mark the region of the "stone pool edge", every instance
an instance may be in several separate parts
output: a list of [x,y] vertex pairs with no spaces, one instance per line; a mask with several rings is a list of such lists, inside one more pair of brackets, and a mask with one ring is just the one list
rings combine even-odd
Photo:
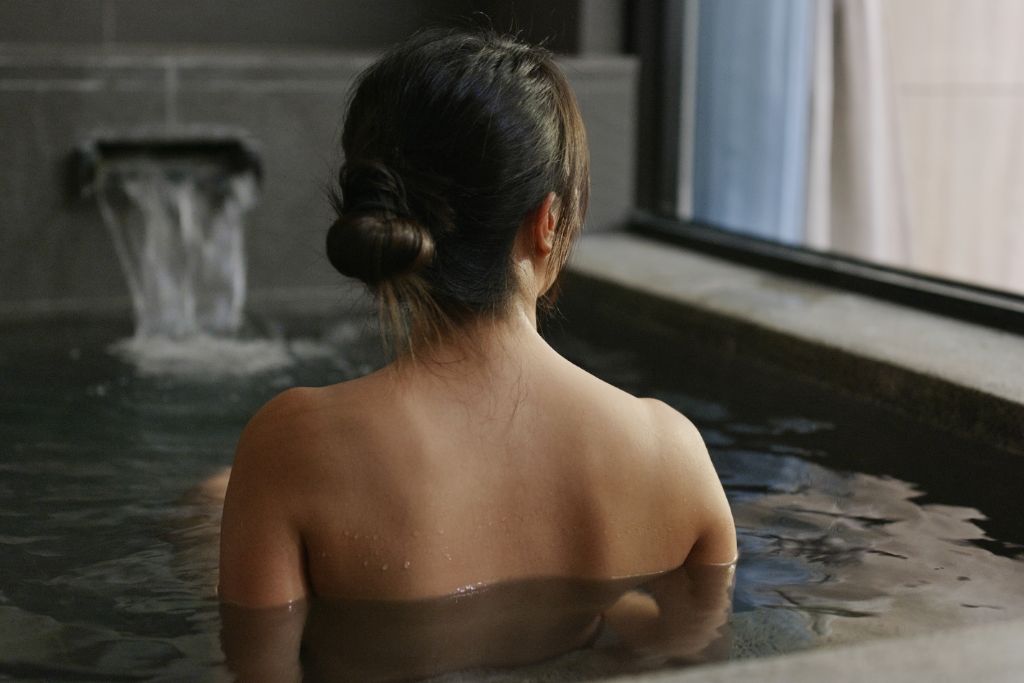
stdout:
[[883,681],[887,683],[983,681],[987,683],[1018,682],[1024,669],[1024,649],[1019,647],[1024,638],[1024,620],[959,628],[911,637],[874,640],[854,645],[821,648],[783,655],[713,664],[686,669],[612,678],[607,681],[643,683],[819,683],[860,683],[864,681]]
[[[727,262],[626,233],[585,236],[572,258],[565,288],[595,307],[612,307],[651,319],[698,343],[715,345],[731,353],[744,354],[890,407],[917,419],[966,434],[1017,452],[1024,452],[1024,385],[1013,382],[1013,376],[1024,376],[1024,340],[1014,335]],[[1024,619],[950,629],[910,637],[878,639],[751,660],[725,662],[681,670],[617,677],[607,680],[658,683],[703,683],[859,681],[1016,681],[1024,670]]]
[[754,359],[885,406],[920,421],[1024,455],[1024,341],[1017,335],[947,318],[857,294],[789,278],[666,245],[651,239],[622,232],[584,237],[573,255],[565,290],[586,298],[590,306],[623,310],[667,328],[684,339]]

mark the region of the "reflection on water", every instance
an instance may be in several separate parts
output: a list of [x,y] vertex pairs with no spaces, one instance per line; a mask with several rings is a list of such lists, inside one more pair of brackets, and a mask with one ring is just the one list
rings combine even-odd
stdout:
[[814,644],[853,642],[869,637],[905,635],[945,627],[1024,615],[1024,568],[1019,560],[1002,557],[966,543],[985,534],[974,522],[982,514],[969,508],[914,503],[920,492],[904,481],[851,473],[842,477],[820,467],[803,462],[812,485],[801,491],[774,493],[739,502],[735,507],[744,553],[752,559],[744,565],[748,575],[740,600],[751,606],[800,612]]
[[658,577],[637,577],[606,581],[540,579],[502,583],[444,597],[411,601],[321,600],[274,609],[248,609],[222,604],[222,644],[229,668],[243,680],[306,681],[386,681],[416,679],[453,671],[475,669],[473,676],[505,675],[491,670],[535,663],[584,648],[569,658],[543,665],[549,675],[559,667],[567,668],[560,680],[581,669],[609,673],[657,668],[673,662],[695,662],[724,656],[728,651],[726,634],[733,567],[703,567],[675,571]]
[[[443,680],[589,680],[620,672],[680,665],[695,658],[677,649],[714,631],[713,645],[700,657],[746,657],[1024,615],[1024,566],[1019,545],[1024,539],[1015,496],[998,493],[1018,480],[1019,459],[936,433],[811,387],[798,391],[780,383],[777,377],[730,369],[704,360],[650,368],[640,356],[581,348],[562,339],[569,354],[630,391],[662,398],[692,417],[705,436],[733,506],[740,536],[741,558],[736,574],[728,638],[719,638],[714,607],[695,619],[696,608],[658,596],[658,586],[640,587],[606,610],[600,590],[568,612],[562,638],[547,636],[531,644],[528,634],[494,642],[513,658],[552,653],[586,639],[595,613],[605,612],[605,623],[595,644],[523,669],[450,674]],[[357,340],[347,331],[331,356],[321,354],[321,338],[304,345],[289,341],[290,362],[258,374],[222,376],[213,383],[202,376],[143,375],[104,350],[118,334],[102,328],[39,325],[6,332],[0,345],[0,568],[0,677],[34,680],[231,680],[220,641],[223,625],[226,649],[244,656],[271,650],[230,646],[231,642],[259,641],[253,627],[221,615],[215,595],[217,510],[194,486],[229,464],[237,434],[256,407],[285,386],[336,382],[365,368],[375,339]],[[327,669],[359,663],[322,644],[342,642],[362,655],[373,654],[370,644],[354,647],[388,620],[381,611],[347,623],[327,603],[312,606],[306,640],[307,660]],[[500,609],[487,601],[527,607],[532,600],[485,592],[473,598],[492,623],[525,631],[534,614]],[[428,643],[443,634],[425,630],[412,613],[401,618],[435,665],[447,651]],[[464,612],[465,622],[450,638],[461,644],[491,636]],[[573,603],[564,587],[551,602]],[[421,613],[455,608],[442,601]],[[696,588],[676,595],[711,595]],[[380,638],[374,648],[398,641]]]

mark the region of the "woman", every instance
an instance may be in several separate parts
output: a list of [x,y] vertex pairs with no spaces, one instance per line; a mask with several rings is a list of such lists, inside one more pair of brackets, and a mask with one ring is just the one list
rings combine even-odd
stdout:
[[[224,506],[219,594],[226,603],[255,607],[280,605],[314,596],[344,599],[411,601],[455,594],[469,587],[512,584],[530,579],[602,580],[661,575],[683,566],[729,564],[736,559],[735,531],[727,502],[698,431],[684,417],[659,401],[635,398],[599,380],[560,357],[536,332],[536,314],[547,302],[584,220],[589,180],[586,140],[580,113],[567,81],[547,52],[504,37],[431,32],[419,35],[391,51],[361,76],[345,120],[338,217],[327,235],[328,259],[342,274],[364,281],[378,298],[396,361],[369,376],[327,387],[291,389],[272,400],[249,423],[240,440]],[[580,634],[581,641],[594,632],[591,614]]]

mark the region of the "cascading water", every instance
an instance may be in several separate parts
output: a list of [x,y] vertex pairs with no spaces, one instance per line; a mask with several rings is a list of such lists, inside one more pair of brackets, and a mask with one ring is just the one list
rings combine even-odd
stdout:
[[245,265],[243,215],[256,201],[257,179],[252,169],[235,169],[213,157],[167,157],[128,156],[104,160],[99,166],[94,187],[102,214],[111,235],[129,288],[136,318],[136,337],[182,339],[199,335],[232,336],[241,325],[245,299]]
[[95,195],[108,228],[129,289],[136,320],[135,336],[115,345],[114,351],[132,361],[142,373],[243,374],[288,364],[292,360],[281,340],[237,339],[242,322],[246,295],[246,275],[243,216],[256,200],[260,175],[259,164],[249,147],[238,140],[185,138],[165,139],[128,139],[94,141],[80,149],[78,173],[84,190]]
[[136,336],[178,339],[204,334],[227,337],[239,331],[246,297],[246,271],[243,220],[244,212],[255,203],[256,183],[252,173],[228,174],[219,165],[202,160],[161,163],[141,160],[114,165],[100,174],[97,195],[104,220],[110,229],[135,309]]

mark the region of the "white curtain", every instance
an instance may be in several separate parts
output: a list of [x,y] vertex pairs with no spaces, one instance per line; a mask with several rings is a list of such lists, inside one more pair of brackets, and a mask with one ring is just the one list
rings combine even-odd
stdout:
[[740,232],[920,272],[1024,294],[1024,76],[1024,0],[687,0],[690,60],[683,121],[692,154],[684,154],[681,197],[693,200],[681,205],[682,215]]
[[905,266],[915,270],[1024,294],[1024,145],[1024,2],[1017,0],[882,0],[896,89],[896,101],[910,230],[909,253]]
[[815,63],[813,71],[806,221],[806,243],[811,247],[893,264],[905,264],[909,255],[909,225],[904,178],[901,169],[891,61],[887,52],[882,0],[818,0],[815,27]]
[[[685,159],[682,177],[692,180],[691,193],[682,188],[680,195],[691,200],[679,209],[699,220],[732,230],[793,244],[803,242],[808,150],[809,102],[813,56],[815,0],[692,0],[687,7],[690,21],[697,21],[696,48],[689,53],[691,59],[696,55],[696,68],[684,69],[696,79],[692,134],[692,158]],[[690,132],[684,116],[684,134]]]
[[898,264],[907,256],[907,222],[894,116],[892,88],[880,0],[691,0],[688,7],[697,10],[696,77],[692,166],[680,175],[692,181],[692,218],[769,239]]

